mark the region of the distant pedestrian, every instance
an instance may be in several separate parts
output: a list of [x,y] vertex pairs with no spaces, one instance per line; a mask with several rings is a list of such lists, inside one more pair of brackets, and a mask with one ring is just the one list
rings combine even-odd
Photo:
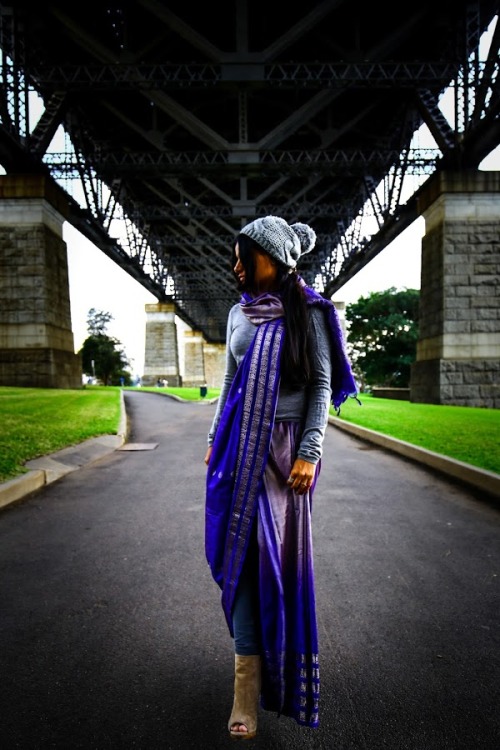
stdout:
[[233,271],[243,298],[228,312],[226,369],[216,414],[208,437],[206,511],[206,554],[214,579],[222,590],[222,606],[235,649],[234,703],[228,725],[231,737],[247,739],[256,735],[259,695],[262,708],[294,718],[301,726],[316,727],[319,721],[319,659],[315,607],[311,521],[312,494],[317,480],[330,403],[339,408],[348,396],[356,395],[356,386],[345,350],[341,326],[334,305],[307,286],[295,270],[299,256],[313,249],[316,238],[313,228],[301,223],[290,225],[280,217],[268,216],[247,224],[236,237],[233,254]]

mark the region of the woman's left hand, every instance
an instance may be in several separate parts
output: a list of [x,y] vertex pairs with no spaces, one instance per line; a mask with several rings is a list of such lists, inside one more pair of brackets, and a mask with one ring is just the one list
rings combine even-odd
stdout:
[[297,458],[294,463],[287,481],[288,486],[298,494],[305,494],[310,488],[314,479],[316,467],[316,465],[299,458]]

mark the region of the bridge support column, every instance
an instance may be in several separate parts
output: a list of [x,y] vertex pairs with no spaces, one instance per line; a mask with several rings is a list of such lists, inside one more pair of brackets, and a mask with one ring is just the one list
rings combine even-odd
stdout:
[[204,353],[204,341],[201,332],[194,330],[186,330],[184,334],[184,372],[183,385],[189,387],[198,387],[206,384],[205,374]]
[[225,370],[226,358],[226,345],[213,343],[212,344],[204,343],[204,360],[206,380],[207,386],[211,388],[218,388],[222,387]]
[[500,218],[500,172],[464,172],[438,174],[420,196],[420,212],[425,218],[426,231],[422,244],[422,259],[419,337],[416,362],[411,368],[410,401],[430,403],[500,408],[500,305],[499,282]]
[[145,304],[146,318],[145,359],[144,373],[142,379],[142,385],[156,385],[159,380],[166,380],[169,386],[177,386],[181,385],[179,370],[179,364],[177,334],[177,328],[175,320],[175,304],[171,303]]
[[67,252],[62,233],[67,204],[63,194],[42,175],[2,175],[0,179],[0,385],[57,388],[80,388],[83,384],[80,358],[75,354],[71,320]]

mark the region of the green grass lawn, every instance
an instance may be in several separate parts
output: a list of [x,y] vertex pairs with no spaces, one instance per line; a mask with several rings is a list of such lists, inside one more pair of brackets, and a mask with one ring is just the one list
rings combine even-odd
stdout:
[[0,482],[25,472],[23,465],[26,461],[103,434],[116,434],[120,423],[120,388],[96,386],[73,390],[0,387]]
[[419,404],[375,397],[365,394],[360,394],[361,406],[353,399],[349,399],[342,407],[340,415],[341,419],[379,432],[493,472],[500,473],[500,410],[468,407]]
[[[104,434],[116,434],[120,423],[120,387],[88,386],[77,390],[67,390],[0,387],[0,481],[5,481],[24,472],[23,464],[28,460],[83,441],[88,438]],[[342,406],[340,418],[382,433],[500,474],[500,410],[419,404],[378,398],[361,394],[362,406],[351,398]],[[132,390],[169,393],[194,401],[207,400],[219,396],[219,389],[209,389],[205,399],[200,398],[200,388],[161,388],[151,387]]]

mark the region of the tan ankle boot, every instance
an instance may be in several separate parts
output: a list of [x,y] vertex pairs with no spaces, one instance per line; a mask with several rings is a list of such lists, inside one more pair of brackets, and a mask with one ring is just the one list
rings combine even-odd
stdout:
[[[261,661],[259,655],[243,656],[235,655],[235,669],[234,700],[231,715],[228,723],[228,727],[231,737],[238,739],[251,739],[256,735],[257,725],[257,713],[261,684]],[[245,725],[247,731],[238,731],[240,724]]]

